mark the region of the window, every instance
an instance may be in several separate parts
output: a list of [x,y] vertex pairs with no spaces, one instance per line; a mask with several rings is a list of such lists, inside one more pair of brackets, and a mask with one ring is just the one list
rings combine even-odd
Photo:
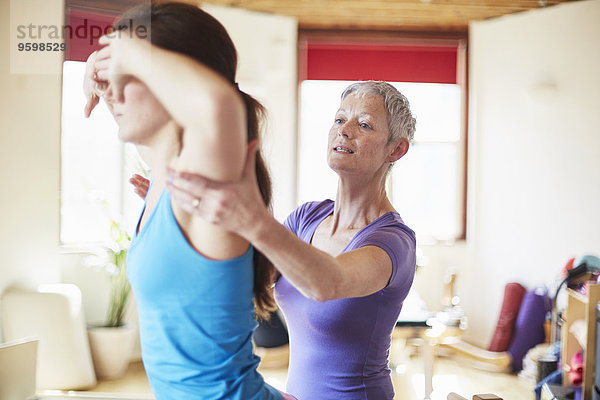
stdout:
[[298,146],[298,203],[330,197],[334,199],[337,187],[337,175],[327,167],[326,156],[327,135],[340,102],[341,92],[351,83],[358,80],[387,80],[409,98],[417,123],[414,142],[406,156],[397,162],[389,176],[388,195],[406,223],[415,231],[420,242],[457,239],[464,236],[464,205],[465,139],[463,123],[463,87],[458,83],[460,74],[458,45],[426,47],[422,43],[418,46],[358,45],[320,42],[312,45],[309,41],[302,46],[304,57],[300,88],[300,122]]
[[451,240],[460,236],[462,232],[462,206],[461,198],[463,194],[461,177],[463,167],[461,131],[461,88],[455,84],[419,83],[396,83],[395,86],[409,99],[413,113],[416,117],[417,122],[414,142],[409,151],[394,167],[391,172],[392,202],[408,225],[414,228],[421,239]]
[[108,242],[110,238],[109,224],[111,219],[120,221],[128,228],[134,227],[143,202],[136,196],[127,181],[132,172],[144,174],[145,167],[138,155],[134,146],[121,144],[117,136],[117,126],[105,103],[101,101],[89,119],[84,118],[83,109],[86,100],[82,90],[82,85],[85,68],[85,62],[66,61],[63,66],[62,129],[61,154],[61,221],[60,240],[63,245],[83,247]]

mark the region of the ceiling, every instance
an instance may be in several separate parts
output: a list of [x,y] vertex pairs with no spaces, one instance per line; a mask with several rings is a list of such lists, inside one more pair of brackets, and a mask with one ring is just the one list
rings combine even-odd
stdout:
[[[551,6],[564,2],[578,0],[206,0],[205,3],[237,7],[249,10],[285,15],[297,18],[300,29],[378,31],[438,32],[467,33],[469,22],[483,20],[508,14]],[[130,7],[149,0],[66,0],[68,7],[72,7],[115,12],[121,12]],[[200,0],[183,0],[189,3],[200,4]]]
[[513,13],[555,5],[559,3],[573,0],[208,0],[207,3],[238,7],[251,10],[297,17],[300,28],[311,29],[381,30],[443,32],[467,32],[469,22],[482,20]]

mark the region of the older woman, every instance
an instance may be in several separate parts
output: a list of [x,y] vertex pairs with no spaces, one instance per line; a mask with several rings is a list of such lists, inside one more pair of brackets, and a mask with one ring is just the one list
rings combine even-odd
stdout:
[[385,188],[385,179],[393,163],[406,154],[414,134],[415,124],[407,99],[392,86],[384,82],[369,81],[352,84],[343,92],[341,105],[335,116],[328,138],[328,164],[339,176],[336,199],[305,203],[292,212],[283,225],[277,222],[258,199],[260,195],[253,172],[254,152],[250,150],[242,180],[232,183],[214,182],[204,177],[185,172],[172,172],[172,181],[168,186],[174,200],[180,207],[248,240],[272,261],[281,275],[275,286],[276,299],[286,318],[290,335],[290,361],[287,391],[301,400],[326,399],[393,399],[394,393],[388,363],[390,337],[403,303],[412,283],[415,269],[415,234],[404,223],[388,199]]

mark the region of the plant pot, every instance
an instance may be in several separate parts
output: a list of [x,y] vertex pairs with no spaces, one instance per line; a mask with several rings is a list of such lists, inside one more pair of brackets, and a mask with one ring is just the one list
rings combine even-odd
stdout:
[[98,379],[109,380],[121,378],[125,375],[131,358],[135,341],[136,331],[134,327],[127,325],[119,327],[88,327],[88,334],[91,353],[96,374]]

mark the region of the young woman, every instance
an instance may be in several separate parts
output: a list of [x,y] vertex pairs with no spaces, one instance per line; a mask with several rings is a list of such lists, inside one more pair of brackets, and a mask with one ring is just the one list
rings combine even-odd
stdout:
[[[235,79],[237,64],[236,50],[224,27],[215,19],[195,6],[178,3],[152,3],[126,13],[116,25],[133,28],[113,32],[99,41],[105,46],[89,58],[88,91],[87,116],[102,95],[118,123],[120,139],[144,147],[152,173],[152,181],[127,259],[128,276],[137,299],[143,360],[153,392],[158,399],[219,399],[260,400],[282,399],[282,394],[265,383],[256,370],[259,360],[252,352],[251,336],[256,324],[254,314],[265,315],[275,306],[271,293],[273,266],[242,237],[197,217],[171,202],[171,195],[166,188],[168,168],[189,170],[225,182],[241,178],[248,142],[257,139],[262,108],[256,101],[238,89]],[[257,200],[267,208],[270,200],[270,183],[264,164],[260,158],[253,165],[262,196]],[[147,32],[147,38],[139,38],[139,32]]]

